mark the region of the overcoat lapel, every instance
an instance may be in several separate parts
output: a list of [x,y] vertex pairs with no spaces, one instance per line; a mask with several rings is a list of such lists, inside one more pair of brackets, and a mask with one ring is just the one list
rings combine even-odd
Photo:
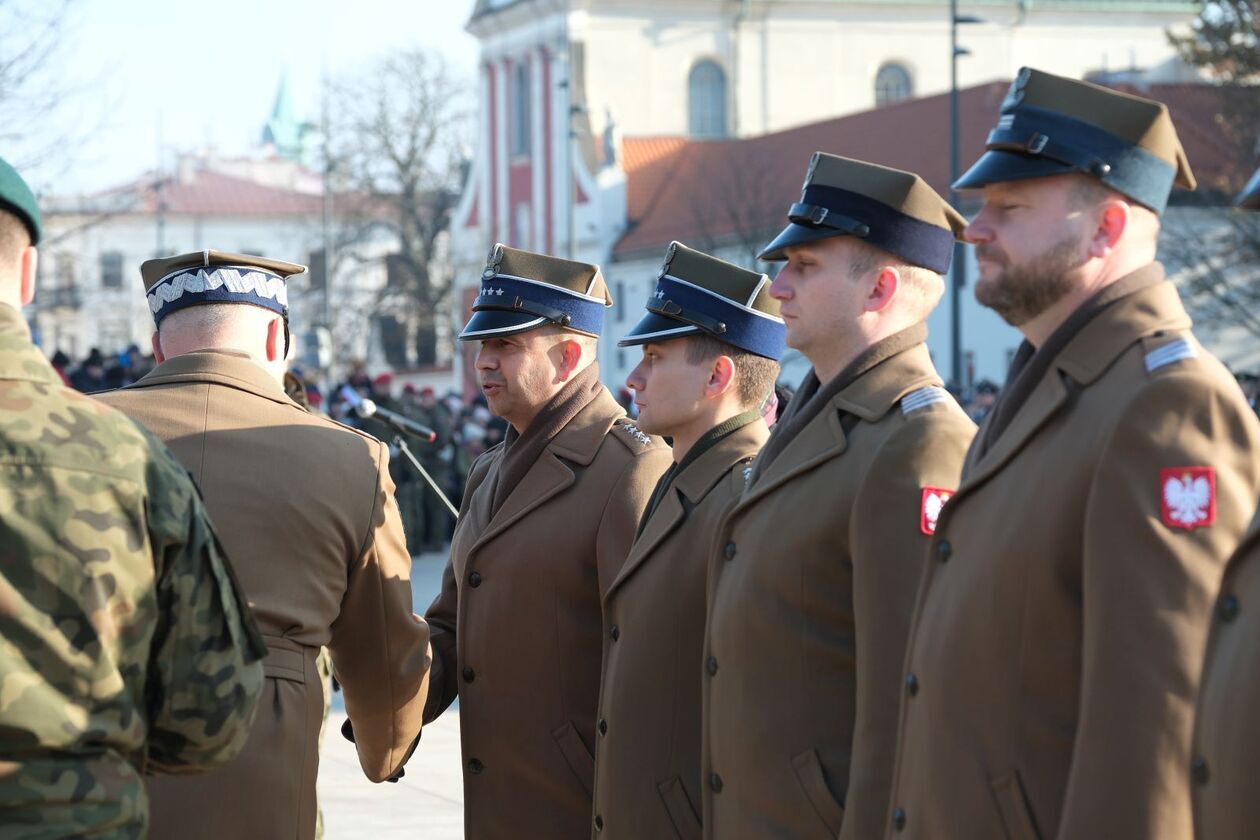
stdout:
[[[470,551],[474,551],[535,509],[573,484],[576,478],[574,471],[559,458],[549,445],[477,538]],[[483,516],[487,514],[494,488],[484,486],[477,492],[482,498],[478,507],[484,507]]]
[[1067,402],[1068,392],[1062,373],[1055,367],[1049,371],[1011,423],[988,452],[979,457],[969,475],[965,476],[955,497],[961,497],[984,482],[1016,455],[1044,425],[1056,415]]
[[845,434],[841,425],[841,412],[833,405],[826,408],[795,437],[745,493],[733,509],[732,513],[745,509],[756,501],[790,480],[843,453],[847,446]]
[[652,515],[644,531],[636,541],[627,560],[605,596],[605,600],[650,557],[657,547],[686,520],[686,513],[676,485],[671,487]]

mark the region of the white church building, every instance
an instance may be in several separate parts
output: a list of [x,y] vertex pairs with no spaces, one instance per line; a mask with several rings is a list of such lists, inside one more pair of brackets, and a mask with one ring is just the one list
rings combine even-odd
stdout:
[[[749,240],[771,233],[799,189],[809,155],[815,148],[897,166],[934,165],[933,187],[948,189],[948,118],[945,103],[951,69],[949,4],[939,0],[476,0],[467,28],[481,43],[478,141],[464,194],[452,222],[451,246],[461,288],[453,318],[460,322],[475,296],[485,253],[496,242],[601,264],[616,298],[601,349],[603,379],[616,390],[637,359],[615,347],[619,334],[635,322],[671,238],[751,266]],[[963,124],[962,165],[977,155],[1002,97],[987,101],[1024,64],[1063,75],[1175,86],[1193,79],[1175,59],[1165,31],[1191,22],[1197,5],[1181,0],[973,0],[960,4],[959,14],[981,19],[959,27],[958,83],[974,101],[975,125]],[[962,317],[969,378],[1001,379],[1019,336],[975,305],[967,289]],[[931,346],[946,377],[950,357],[948,299],[932,322]],[[471,348],[465,348],[457,373],[472,392]],[[784,375],[794,378],[805,370],[799,359]],[[905,116],[912,100],[919,102],[913,123]]]

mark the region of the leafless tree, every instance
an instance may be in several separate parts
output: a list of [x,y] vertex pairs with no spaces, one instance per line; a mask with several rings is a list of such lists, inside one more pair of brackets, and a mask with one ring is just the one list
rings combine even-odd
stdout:
[[696,144],[687,152],[697,155],[705,190],[690,195],[691,213],[701,235],[693,247],[710,251],[733,247],[737,249],[745,265],[755,266],[757,255],[783,226],[785,193],[781,175],[748,143]]
[[1160,256],[1179,285],[1190,312],[1196,323],[1212,330],[1241,328],[1260,340],[1260,214],[1219,207],[1173,208],[1177,216],[1166,223],[1161,234]]
[[[437,54],[416,48],[390,54],[363,73],[334,82],[329,132],[331,175],[336,194],[336,233],[334,264],[327,267],[332,277],[349,261],[385,261],[388,282],[366,305],[369,315],[393,319],[406,334],[415,354],[423,358],[431,349],[432,337],[452,292],[453,274],[445,252],[446,233],[462,186],[470,130],[466,102],[466,85]],[[384,233],[397,244],[386,253],[355,247]]]

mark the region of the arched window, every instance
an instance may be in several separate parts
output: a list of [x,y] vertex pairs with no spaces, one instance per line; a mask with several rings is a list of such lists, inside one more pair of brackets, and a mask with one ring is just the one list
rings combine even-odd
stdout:
[[908,99],[913,95],[912,79],[909,71],[904,65],[894,62],[888,62],[881,66],[877,73],[875,80],[875,98],[877,106],[888,104]]
[[718,138],[727,136],[727,84],[725,71],[715,61],[703,60],[694,65],[690,72],[688,81],[689,135],[696,138]]

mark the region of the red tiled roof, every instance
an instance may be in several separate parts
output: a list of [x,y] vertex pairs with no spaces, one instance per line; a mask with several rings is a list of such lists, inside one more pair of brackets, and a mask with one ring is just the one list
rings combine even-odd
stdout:
[[[172,178],[164,180],[161,191],[161,199],[168,215],[233,216],[301,216],[318,215],[322,209],[321,196],[269,186],[206,169],[199,169],[186,179]],[[131,212],[153,215],[157,210],[158,194],[151,179],[107,191],[102,197],[135,194],[137,200]]]
[[[719,141],[689,140],[675,137],[625,138],[623,145],[626,170],[629,228],[613,250],[618,257],[664,248],[672,238],[699,244],[728,237],[770,232],[782,222],[785,209],[797,199],[809,156],[820,150],[916,172],[944,196],[949,189],[949,95],[944,94],[907,101],[759,137]],[[1167,103],[1202,189],[1218,189],[1226,193],[1238,186],[1255,165],[1249,150],[1234,147],[1213,127],[1221,107],[1220,91],[1204,85],[1155,85],[1139,93]],[[976,157],[997,117],[1009,84],[1001,80],[959,91],[961,168],[965,169]]]

